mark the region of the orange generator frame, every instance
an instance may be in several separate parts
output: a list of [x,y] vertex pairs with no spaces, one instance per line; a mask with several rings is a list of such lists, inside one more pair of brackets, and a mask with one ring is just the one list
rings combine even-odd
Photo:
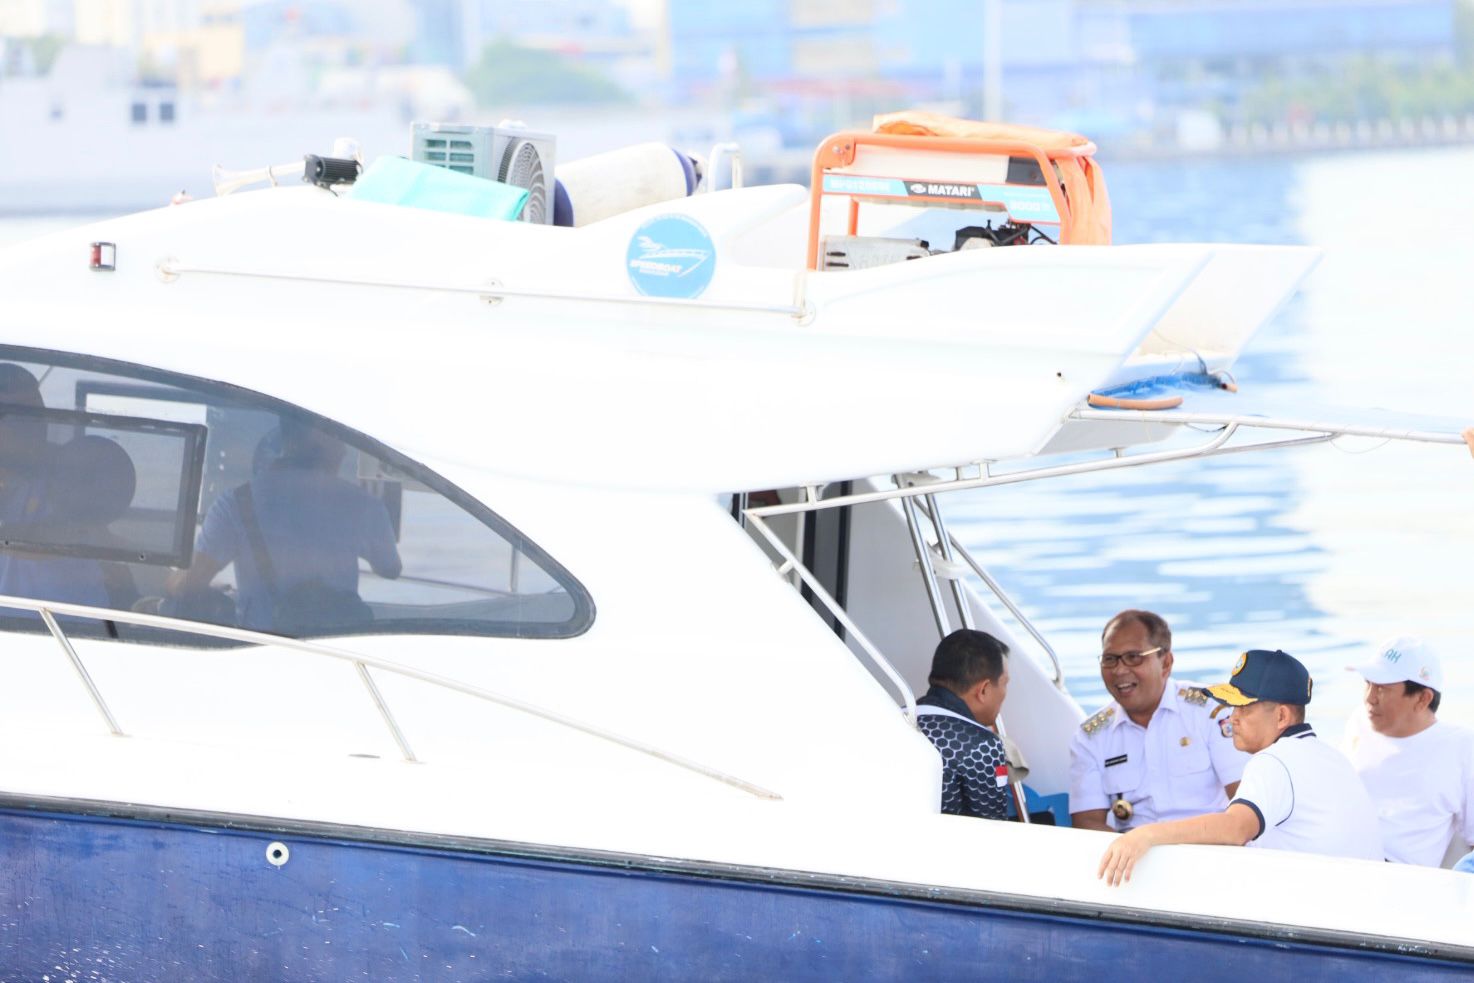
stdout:
[[[825,139],[816,150],[812,168],[807,267],[818,269],[822,201],[828,194],[849,196],[848,235],[856,235],[861,200],[881,201],[893,204],[998,206],[1006,209],[1012,219],[1033,224],[1059,225],[1059,244],[1110,244],[1111,228],[1110,205],[1103,174],[1094,159],[1096,145],[1079,135],[1024,126],[975,122],[923,112],[903,112],[876,117],[874,131],[840,132]],[[977,182],[961,175],[949,180],[939,177],[935,154],[1027,160],[1036,165],[1043,183]],[[896,173],[924,157],[932,161],[914,173]]]

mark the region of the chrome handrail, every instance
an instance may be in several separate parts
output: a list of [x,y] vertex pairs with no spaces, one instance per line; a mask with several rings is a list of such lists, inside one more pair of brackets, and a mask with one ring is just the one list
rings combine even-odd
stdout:
[[394,661],[287,636],[162,616],[69,603],[0,595],[0,609],[37,611],[70,660],[94,702],[115,735],[125,737],[68,638],[55,619],[55,614],[141,626],[256,645],[266,645],[352,663],[407,763],[418,763],[391,711],[368,671],[375,668],[528,714],[638,752],[742,790],[762,799],[781,800],[782,796],[763,787],[654,746],[533,704]]
[[[937,535],[937,546],[943,561],[950,564],[953,560],[953,545],[960,549],[960,545],[948,531],[936,496],[930,495],[923,498],[921,507],[930,520]],[[950,584],[954,601],[963,627],[969,629],[976,628],[965,588],[957,578],[950,578]]]
[[[1009,595],[953,533],[947,532],[946,539],[952,548],[1004,606],[1027,633],[1031,635],[1048,656],[1052,665],[1054,686],[1062,689],[1064,680],[1061,660],[1045,637],[1015,603]],[[933,514],[934,497],[928,496],[922,508],[929,516]],[[950,551],[944,551],[944,558],[951,559]]]
[[747,510],[745,514],[753,527],[757,529],[784,561],[777,569],[780,576],[785,576],[791,571],[796,572],[800,579],[825,606],[859,645],[871,662],[886,675],[902,698],[906,718],[914,724],[916,720],[916,706],[914,693],[904,679],[870,640],[865,635],[807,567],[792,553],[761,517],[753,514],[755,510]]
[[1235,423],[1227,426],[1211,440],[1188,449],[1119,456],[1103,460],[1036,468],[1001,474],[986,471],[978,477],[938,481],[934,483],[837,496],[816,501],[801,501],[751,508],[748,516],[764,517],[842,507],[913,497],[933,495],[943,492],[975,489],[1169,462],[1264,450],[1306,446],[1335,440],[1338,434],[1318,433],[1307,437],[1265,441],[1230,447],[1223,446],[1240,425]]
[[1313,433],[1326,433],[1336,437],[1345,436],[1448,445],[1460,445],[1465,442],[1459,433],[1453,433],[1356,424],[1333,423],[1326,421],[1282,419],[1251,414],[1195,413],[1172,409],[1166,418],[1155,415],[1158,411],[1148,411],[1124,409],[1091,409],[1083,406],[1070,413],[1070,420],[1109,422],[1140,422],[1182,427],[1223,426],[1241,426],[1254,429],[1299,431]]
[[780,315],[802,320],[815,313],[810,302],[786,305],[645,296],[636,294],[600,294],[528,288],[509,287],[495,281],[478,284],[463,284],[392,280],[384,278],[320,275],[278,270],[238,268],[187,263],[168,257],[158,261],[156,268],[159,277],[167,283],[172,283],[185,273],[325,284],[474,295],[493,301],[509,298],[526,298],[687,309],[691,308]]
[[[900,503],[928,599],[930,609],[940,638],[947,636],[951,629],[940,590],[930,550],[921,531],[915,498],[904,498]],[[896,480],[899,487],[902,480],[898,475]]]

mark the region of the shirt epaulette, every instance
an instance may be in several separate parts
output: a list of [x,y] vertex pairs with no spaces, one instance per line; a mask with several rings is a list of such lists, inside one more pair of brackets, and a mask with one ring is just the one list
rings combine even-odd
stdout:
[[1190,704],[1202,706],[1207,704],[1209,695],[1205,688],[1191,686],[1180,688],[1178,694],[1180,699]]
[[1110,721],[1116,710],[1116,706],[1112,705],[1104,708],[1082,722],[1081,729],[1088,735],[1092,735]]

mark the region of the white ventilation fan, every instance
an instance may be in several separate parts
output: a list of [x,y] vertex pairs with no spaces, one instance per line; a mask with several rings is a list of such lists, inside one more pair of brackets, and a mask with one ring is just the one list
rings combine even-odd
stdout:
[[552,224],[555,159],[555,140],[551,135],[533,132],[505,122],[496,126],[417,122],[412,125],[412,158],[418,161],[528,189],[529,196],[520,217],[522,221],[544,224]]
[[537,224],[548,224],[553,220],[549,191],[551,168],[544,164],[542,153],[537,143],[530,139],[519,139],[508,141],[498,172],[497,179],[504,183],[529,189],[529,196],[520,216],[520,220]]

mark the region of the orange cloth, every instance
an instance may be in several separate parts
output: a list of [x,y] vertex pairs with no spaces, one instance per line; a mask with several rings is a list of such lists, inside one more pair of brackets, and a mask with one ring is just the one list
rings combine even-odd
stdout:
[[1053,156],[1055,152],[1094,147],[1089,140],[1081,135],[1029,126],[966,120],[926,111],[917,110],[877,115],[873,122],[873,132],[903,135],[928,136],[991,142],[1022,143],[1037,147],[1053,161],[1067,200],[1068,216],[1062,216],[1062,239],[1071,244],[1109,244],[1111,240],[1111,208],[1103,173],[1091,156]]
[[916,110],[882,114],[873,117],[873,132],[999,141],[1009,141],[1033,144],[1045,150],[1066,150],[1086,146],[1090,141],[1081,135],[1024,125],[967,120],[927,111]]

